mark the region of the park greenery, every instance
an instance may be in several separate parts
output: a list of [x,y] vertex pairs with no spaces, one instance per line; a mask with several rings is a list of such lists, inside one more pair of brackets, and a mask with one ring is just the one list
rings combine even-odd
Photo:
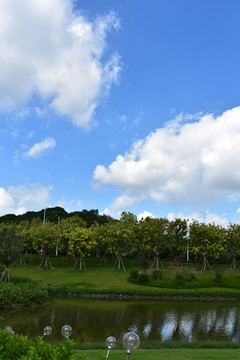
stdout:
[[36,359],[49,360],[87,360],[86,354],[81,354],[77,355],[73,350],[73,346],[74,344],[72,340],[67,340],[63,343],[56,345],[52,345],[44,342],[40,336],[34,341],[30,340],[24,336],[16,335],[12,336],[11,332],[7,330],[0,330],[0,359],[9,360],[16,360],[20,359],[25,360],[32,360]]
[[[11,277],[21,276],[36,281],[51,293],[108,293],[158,296],[162,295],[229,296],[240,297],[240,284],[238,259],[240,255],[240,224],[231,224],[226,228],[213,224],[207,224],[194,221],[189,224],[186,220],[177,218],[171,221],[165,218],[147,218],[138,220],[136,216],[129,212],[123,212],[119,220],[106,217],[103,221],[97,211],[83,211],[85,219],[77,213],[72,213],[59,221],[56,211],[49,217],[58,221],[48,221],[48,213],[52,209],[46,209],[44,221],[39,216],[25,217],[20,221],[14,221],[14,217],[9,221],[0,221],[0,285],[11,284]],[[190,256],[190,261],[186,261],[186,253]],[[32,301],[30,297],[26,302],[30,305]],[[45,273],[41,270],[52,270]]]
[[[63,342],[56,345],[45,342],[40,336],[33,340],[28,339],[28,337],[16,334],[12,336],[11,332],[7,330],[0,330],[0,359],[9,360],[32,360],[36,359],[49,360],[98,360],[106,358],[106,345],[102,344],[99,349],[94,348],[81,350],[76,350],[76,345],[73,341],[68,339]],[[146,359],[153,360],[157,359],[180,360],[197,360],[208,359],[217,360],[230,359],[234,360],[239,358],[240,351],[238,343],[193,343],[193,344],[184,342],[179,344],[166,342],[158,343],[156,348],[155,344],[150,344],[132,352],[131,359]],[[125,350],[119,346],[111,351],[109,359],[119,360],[125,357]]]
[[207,224],[194,221],[189,224],[185,219],[178,218],[172,221],[165,218],[153,218],[149,217],[140,220],[133,214],[129,212],[123,212],[119,220],[108,218],[103,221],[96,221],[101,217],[96,210],[91,222],[85,215],[85,221],[78,213],[64,218],[59,223],[35,217],[29,220],[15,221],[7,222],[5,216],[0,223],[0,262],[5,265],[6,270],[2,276],[1,281],[10,281],[9,267],[11,263],[25,265],[24,253],[39,254],[39,268],[54,269],[49,257],[55,253],[72,257],[75,261],[74,270],[79,262],[79,270],[86,270],[84,259],[90,256],[100,257],[104,264],[107,257],[115,257],[114,269],[126,271],[124,262],[124,258],[144,259],[150,263],[150,270],[165,270],[162,260],[171,260],[173,266],[180,267],[187,251],[192,259],[199,264],[201,272],[212,271],[211,263],[223,259],[231,265],[233,269],[238,268],[238,258],[240,254],[240,224],[231,224],[226,228],[213,224]]
[[[44,212],[25,214],[21,217],[9,215],[0,218],[0,306],[41,304],[48,299],[48,294],[93,294],[105,297],[106,294],[114,296],[136,296],[173,297],[212,298],[240,298],[240,277],[238,260],[240,256],[240,224],[231,224],[226,228],[213,224],[207,224],[194,221],[190,223],[183,219],[149,218],[138,220],[134,214],[124,211],[119,220],[100,215],[94,210],[67,214],[63,208],[46,209],[46,218],[43,222]],[[85,356],[82,350],[75,350],[70,340],[59,345],[49,345],[39,338],[34,341],[18,336],[11,337],[3,330],[0,334],[0,359],[29,359],[39,358],[70,359],[100,359],[106,354],[104,349],[88,349]],[[192,359],[205,358],[220,359],[226,357],[234,359],[239,357],[239,349],[177,349],[153,349],[151,345],[149,349],[140,349],[131,355],[132,360],[146,358],[153,360],[157,358]],[[114,359],[122,358],[124,350],[115,349]],[[191,261],[186,261],[187,252]]]

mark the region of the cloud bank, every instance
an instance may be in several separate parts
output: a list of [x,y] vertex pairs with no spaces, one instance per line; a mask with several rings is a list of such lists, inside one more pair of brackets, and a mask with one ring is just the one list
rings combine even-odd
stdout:
[[35,210],[39,208],[47,207],[50,199],[50,193],[53,188],[52,186],[43,186],[39,184],[32,184],[28,186],[23,185],[16,187],[11,186],[7,190],[0,186],[0,216],[7,214],[14,214],[18,215],[30,210]]
[[198,114],[197,116],[181,115],[150,134],[145,139],[135,142],[130,150],[123,155],[119,155],[108,167],[99,164],[94,171],[94,180],[98,183],[114,185],[123,190],[122,195],[115,199],[109,208],[117,210],[123,207],[127,198],[127,205],[148,197],[159,203],[165,202],[180,203],[185,201],[194,202],[203,202],[215,200],[222,196],[226,196],[230,199],[239,198],[240,188],[240,107],[236,107],[223,113],[219,116]]
[[89,128],[96,108],[107,93],[112,83],[116,82],[120,67],[120,60],[118,54],[111,54],[108,59],[103,61],[107,44],[106,40],[107,34],[111,29],[119,27],[119,22],[113,12],[103,17],[97,17],[92,23],[83,16],[74,15],[71,0],[1,0],[0,5],[0,104],[3,109],[9,109],[15,104],[28,101],[35,92],[44,98],[57,113],[68,116],[76,126]]

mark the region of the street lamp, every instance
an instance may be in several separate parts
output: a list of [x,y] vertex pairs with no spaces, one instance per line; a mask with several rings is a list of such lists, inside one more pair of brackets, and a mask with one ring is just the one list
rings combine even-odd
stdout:
[[126,354],[127,354],[126,360],[128,360],[132,350],[133,350],[137,349],[140,343],[140,341],[139,337],[136,333],[132,332],[129,332],[125,334],[123,338],[123,345],[126,350]]
[[64,325],[61,330],[62,337],[63,335],[66,339],[67,340],[71,334],[72,333],[72,329],[70,325]]
[[189,261],[189,219],[187,219],[187,249],[186,253],[187,261]]
[[204,223],[205,225],[206,212],[206,210],[204,210],[200,211],[204,214]]
[[46,326],[44,329],[44,331],[42,339],[46,336],[49,336],[52,332],[52,327],[50,326]]
[[106,345],[108,349],[106,357],[107,360],[109,355],[110,350],[116,346],[116,342],[117,342],[115,337],[111,336],[109,336],[106,340]]
[[57,237],[56,250],[56,257],[58,254],[58,243],[59,231],[60,217],[61,216],[57,216],[58,218],[58,233]]

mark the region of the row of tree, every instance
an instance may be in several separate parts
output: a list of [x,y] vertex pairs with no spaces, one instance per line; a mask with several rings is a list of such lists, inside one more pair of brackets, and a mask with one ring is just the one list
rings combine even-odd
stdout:
[[201,260],[201,271],[206,271],[207,267],[212,270],[208,259],[217,259],[224,255],[231,260],[232,267],[236,268],[238,264],[237,260],[240,253],[240,225],[232,224],[227,228],[212,224],[206,224],[195,221],[188,225],[188,221],[181,219],[170,221],[165,218],[148,218],[138,221],[134,214],[123,211],[120,220],[112,220],[102,224],[96,222],[89,226],[80,216],[73,216],[63,219],[59,224],[37,218],[30,221],[23,221],[19,223],[0,223],[0,261],[7,266],[18,257],[19,264],[25,264],[24,256],[25,252],[35,252],[42,256],[39,267],[53,268],[49,258],[49,254],[68,254],[75,259],[74,269],[79,263],[79,269],[86,269],[84,261],[85,256],[98,256],[101,262],[105,263],[107,256],[117,256],[113,269],[116,268],[125,270],[123,258],[126,256],[138,258],[142,257],[152,259],[152,267],[163,269],[162,259],[171,258],[176,267],[181,265],[182,260],[186,258],[186,254],[190,253],[191,259]]

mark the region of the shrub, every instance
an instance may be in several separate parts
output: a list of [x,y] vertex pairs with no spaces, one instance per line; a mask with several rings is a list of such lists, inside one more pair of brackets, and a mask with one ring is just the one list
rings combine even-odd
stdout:
[[186,282],[190,282],[194,280],[195,279],[195,275],[190,271],[187,269],[184,270],[180,272],[177,272],[175,277],[177,286],[181,286]]
[[10,360],[16,360],[20,359],[29,360],[35,360],[39,359],[44,360],[81,360],[87,360],[85,353],[79,356],[75,356],[73,351],[73,347],[74,343],[72,340],[67,340],[63,343],[59,345],[52,345],[44,342],[40,337],[36,338],[36,341],[30,341],[27,337],[23,336],[15,335],[12,337],[10,332],[6,330],[0,330],[0,339],[1,359]]
[[138,277],[139,273],[137,269],[133,269],[132,271],[131,269],[130,277],[133,279],[138,279]]
[[222,283],[223,279],[223,277],[222,273],[218,272],[216,272],[214,281],[217,283]]
[[189,282],[195,279],[195,275],[188,269],[184,269],[186,270],[183,270],[183,276],[185,281]]
[[39,285],[32,281],[25,279],[23,280],[15,279],[10,283],[0,283],[0,306],[22,305],[27,306],[34,304],[42,304],[48,300],[48,292],[40,287]]
[[145,283],[149,282],[149,276],[145,273],[140,273],[138,277],[139,284],[140,283]]
[[181,286],[183,285],[185,280],[184,277],[183,272],[177,272],[175,276],[177,286]]
[[149,267],[149,262],[147,258],[143,258],[141,259],[139,264],[142,270],[146,273]]
[[162,276],[161,271],[159,270],[154,270],[152,274],[152,278],[156,280],[159,280]]

